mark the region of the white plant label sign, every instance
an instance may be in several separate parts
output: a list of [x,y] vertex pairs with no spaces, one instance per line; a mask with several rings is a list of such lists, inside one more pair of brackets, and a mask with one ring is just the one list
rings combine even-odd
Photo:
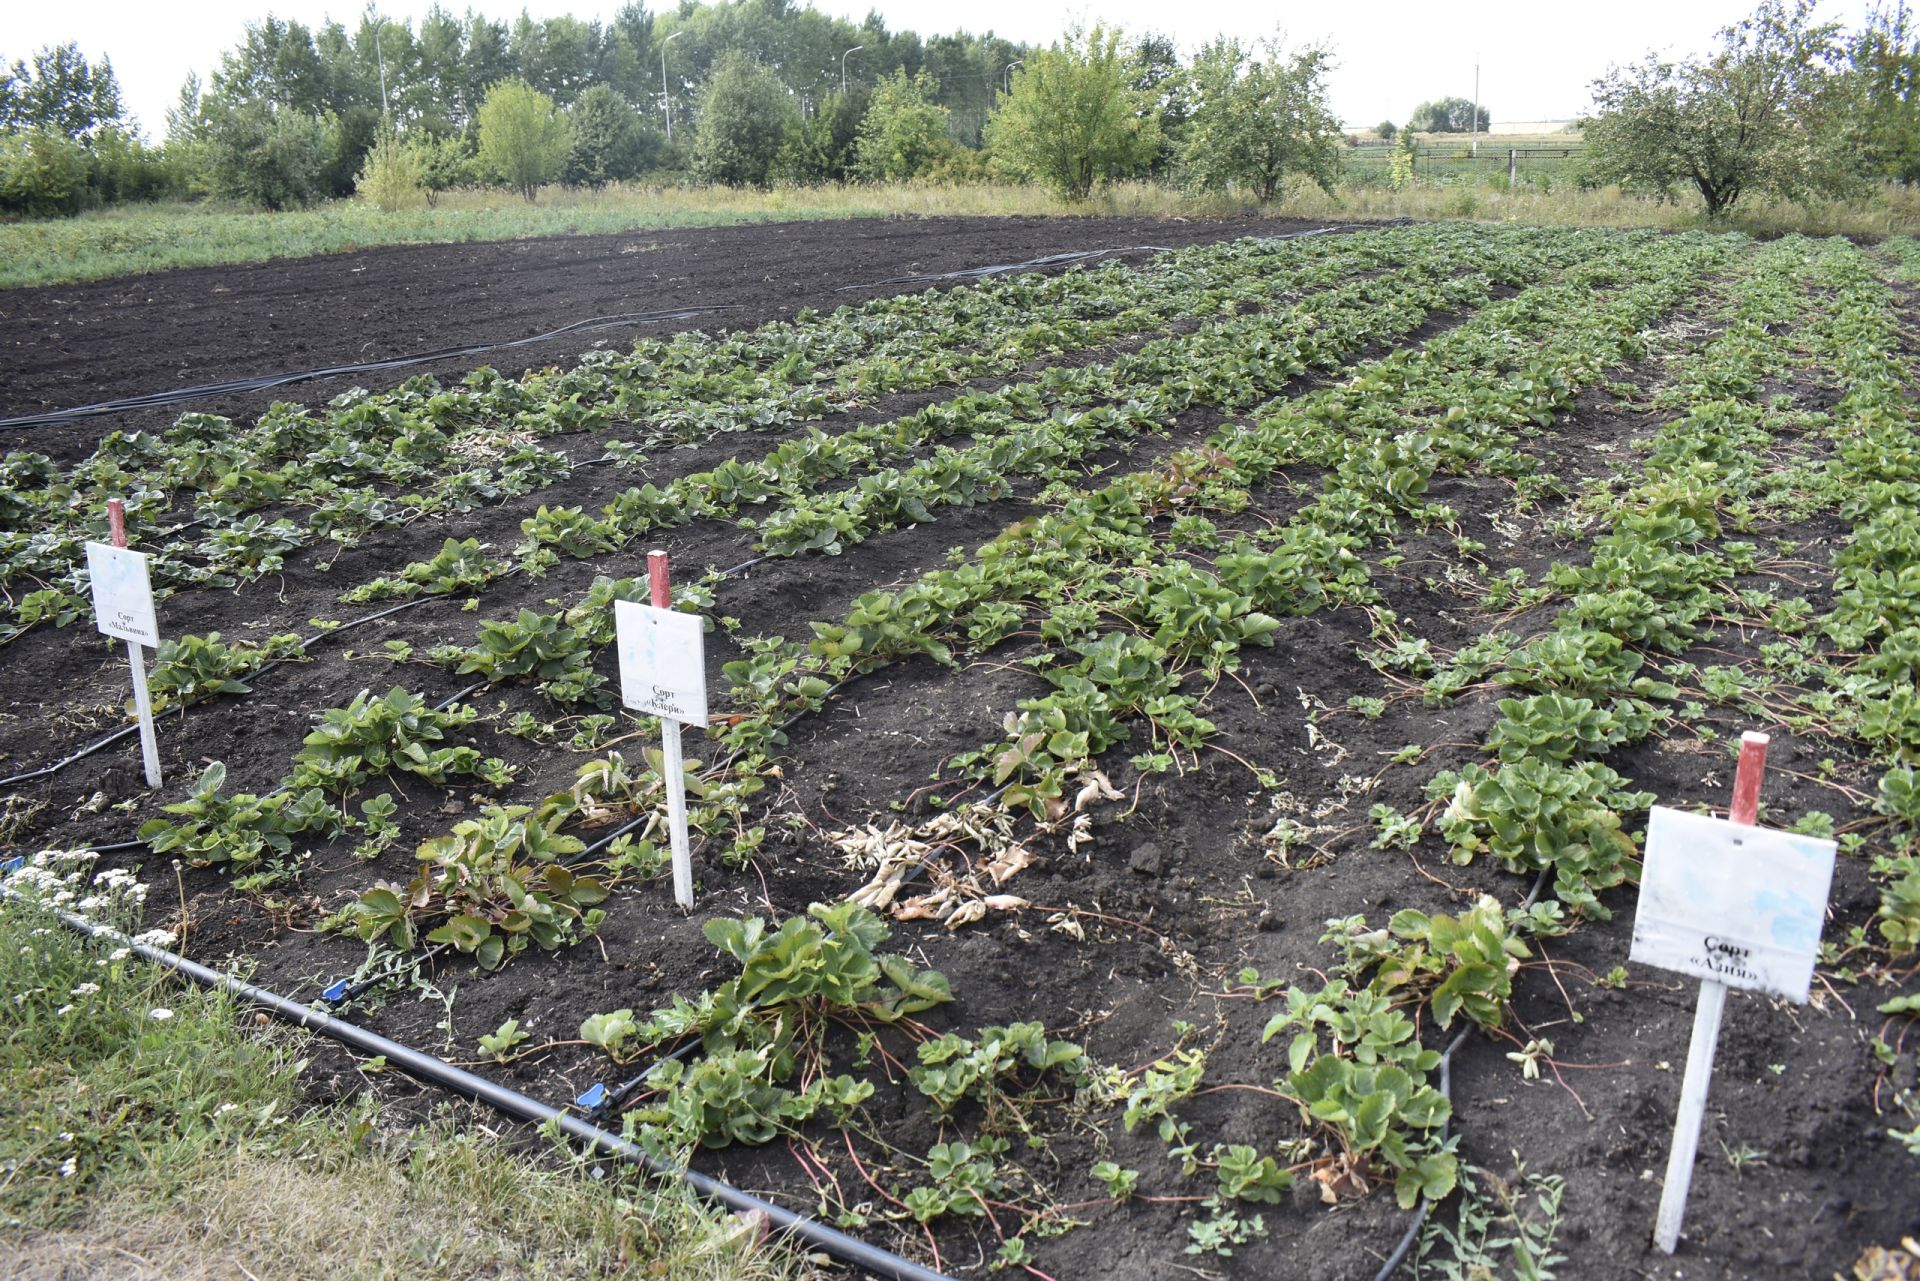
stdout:
[[1651,811],[1630,960],[1739,988],[1806,1003],[1825,915],[1836,851],[1835,842],[1655,806]]
[[160,644],[146,553],[89,541],[85,546],[97,629],[102,633],[131,642],[155,648]]
[[618,652],[623,702],[629,709],[687,724],[705,726],[708,717],[704,645],[704,623],[700,616],[629,601],[614,601]]

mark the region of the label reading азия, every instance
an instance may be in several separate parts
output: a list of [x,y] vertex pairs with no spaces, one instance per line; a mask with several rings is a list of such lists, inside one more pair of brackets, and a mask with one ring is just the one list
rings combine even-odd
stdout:
[[1836,842],[1656,806],[1651,810],[1630,960],[1803,1003],[1807,1000],[1832,877]]

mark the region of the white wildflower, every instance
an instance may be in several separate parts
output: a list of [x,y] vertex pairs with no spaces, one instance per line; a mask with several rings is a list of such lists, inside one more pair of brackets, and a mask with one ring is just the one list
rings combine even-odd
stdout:
[[173,1018],[173,1010],[163,1007],[157,1007],[149,1011],[149,1018],[159,1021],[164,1021]]
[[73,988],[70,994],[76,998],[81,998],[98,993],[102,989],[98,983],[86,982]]

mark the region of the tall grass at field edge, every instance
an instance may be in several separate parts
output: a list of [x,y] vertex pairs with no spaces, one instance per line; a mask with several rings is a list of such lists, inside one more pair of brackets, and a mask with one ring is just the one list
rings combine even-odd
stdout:
[[1228,196],[1189,196],[1155,183],[1111,184],[1084,202],[1065,202],[1036,187],[985,184],[792,187],[768,191],[618,184],[596,191],[550,187],[532,205],[510,193],[489,189],[446,193],[434,208],[387,213],[351,199],[304,210],[260,214],[209,204],[123,207],[64,219],[0,223],[0,288],[57,284],[190,267],[217,266],[348,252],[382,246],[497,241],[568,235],[601,235],[774,221],[937,216],[1119,216],[1156,219],[1264,216],[1349,221],[1455,219],[1574,226],[1737,229],[1764,236],[1789,232],[1875,237],[1920,231],[1920,193],[1890,187],[1863,204],[1806,207],[1778,202],[1748,201],[1732,219],[1711,223],[1688,202],[1668,203],[1604,190],[1510,191],[1481,184],[1418,186],[1402,191],[1373,187],[1341,187],[1331,195],[1309,185],[1268,206],[1252,206]]

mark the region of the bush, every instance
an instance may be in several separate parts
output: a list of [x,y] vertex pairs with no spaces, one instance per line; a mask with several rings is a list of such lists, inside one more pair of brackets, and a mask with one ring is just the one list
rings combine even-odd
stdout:
[[585,90],[570,112],[572,144],[564,179],[571,184],[599,187],[610,181],[630,179],[640,173],[658,150],[659,138],[643,124],[633,106],[616,89],[602,83]]
[[421,137],[412,142],[419,163],[421,183],[429,206],[433,206],[441,192],[474,184],[479,181],[476,149],[468,137],[458,134],[440,138]]
[[72,214],[87,206],[92,200],[90,156],[82,146],[58,133],[38,129],[27,132],[0,135],[0,211],[36,217]]
[[1721,48],[1711,55],[1672,63],[1650,54],[1640,65],[1613,68],[1592,86],[1597,115],[1585,123],[1587,180],[1597,183],[1615,182],[1669,196],[1686,186],[1697,190],[1710,217],[1723,215],[1750,191],[1790,200],[1850,196],[1861,191],[1855,98],[1842,73],[1843,54],[1834,24],[1813,24],[1811,6],[1765,0],[1751,17],[1720,31]]
[[491,88],[478,112],[480,167],[533,201],[540,186],[560,178],[565,168],[571,147],[569,122],[556,111],[553,100],[519,80],[505,80]]
[[934,101],[938,83],[924,71],[909,79],[904,69],[877,85],[867,112],[860,125],[856,147],[855,171],[861,178],[873,181],[904,181],[920,176],[940,161],[953,145],[949,136],[949,110]]
[[387,126],[381,130],[367,154],[364,167],[355,180],[356,192],[388,214],[425,205],[424,164],[420,150],[416,145],[402,140],[394,130]]
[[1179,151],[1180,168],[1189,190],[1218,192],[1234,185],[1264,203],[1276,198],[1289,174],[1305,174],[1331,195],[1340,160],[1342,130],[1328,103],[1326,77],[1331,65],[1323,49],[1308,48],[1289,54],[1274,40],[1265,41],[1256,51],[1243,48],[1237,40],[1223,37],[1206,46],[1195,59],[1193,77],[1200,90],[1198,105]]
[[339,153],[338,123],[331,115],[318,119],[265,101],[251,100],[224,109],[209,125],[207,157],[215,192],[272,211],[305,204],[326,194],[327,170]]
[[766,187],[781,151],[795,125],[796,114],[791,93],[775,72],[753,58],[730,52],[719,59],[701,95],[693,155],[694,174],[701,180],[728,185]]
[[862,89],[849,94],[829,93],[811,118],[800,121],[784,142],[776,168],[780,177],[800,182],[834,182],[846,180],[852,173],[856,146],[870,96]]

